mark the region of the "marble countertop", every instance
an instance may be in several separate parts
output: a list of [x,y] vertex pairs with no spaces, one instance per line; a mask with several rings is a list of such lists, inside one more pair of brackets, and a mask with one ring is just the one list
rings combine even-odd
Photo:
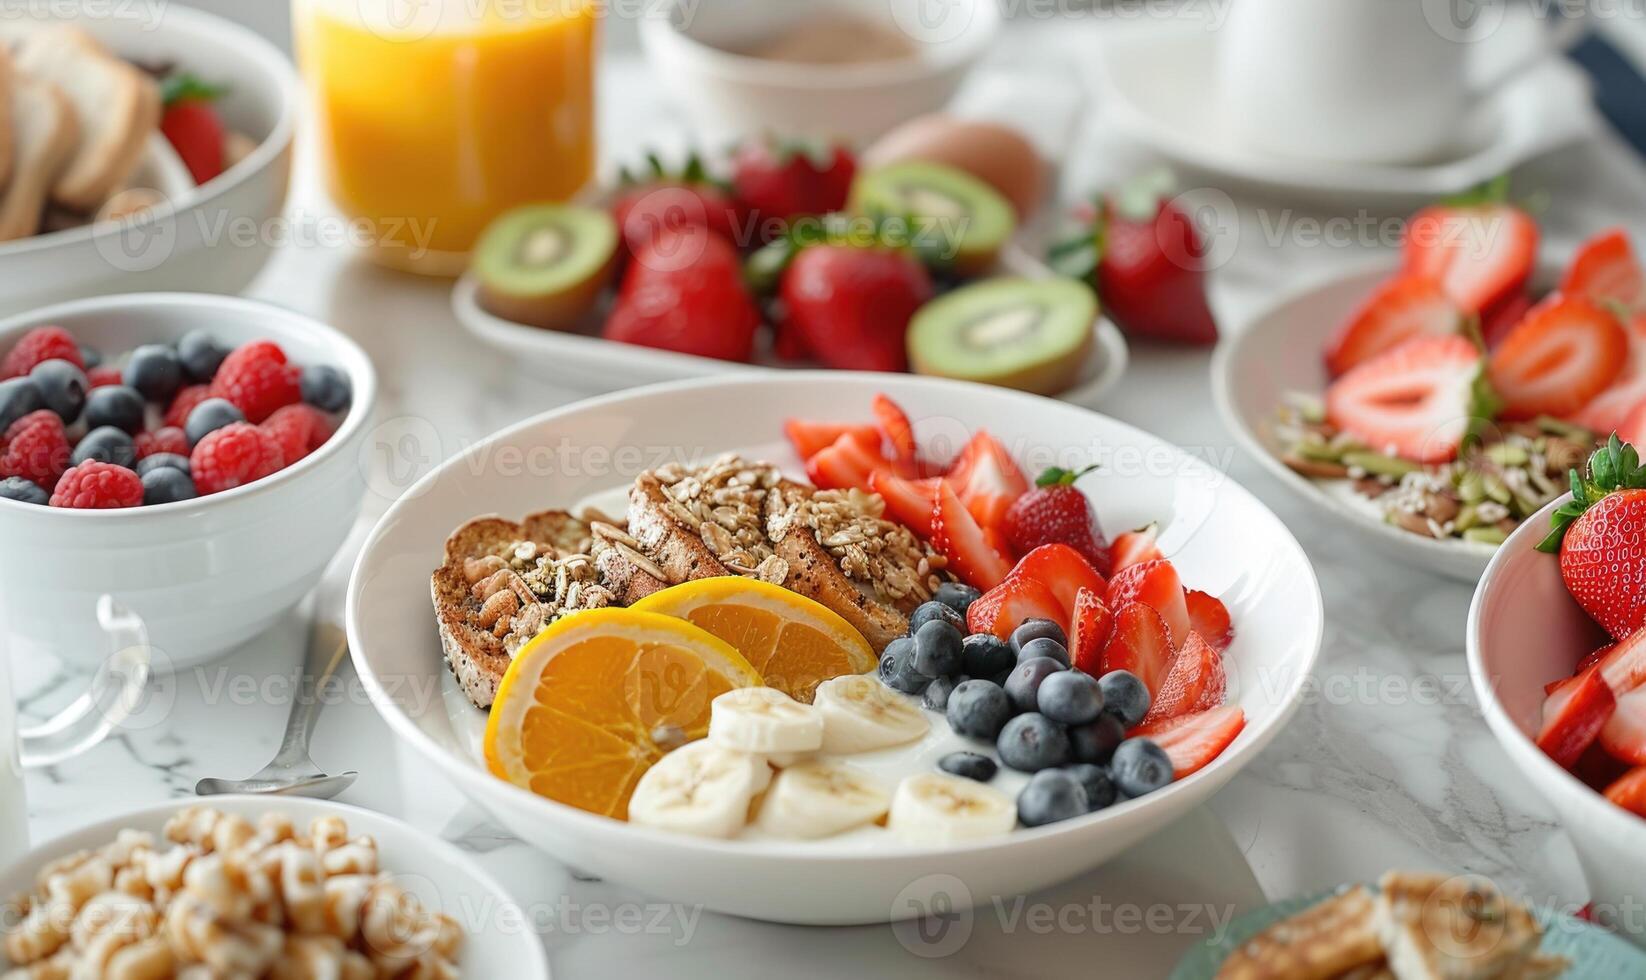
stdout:
[[[1124,381],[1095,408],[1182,443],[1233,455],[1232,474],[1274,509],[1304,544],[1319,574],[1329,616],[1324,651],[1306,704],[1275,744],[1204,809],[1115,864],[1044,895],[977,910],[969,942],[941,950],[903,927],[820,930],[758,924],[665,905],[579,874],[517,843],[395,743],[346,668],[346,696],[321,717],[312,755],[327,770],[358,769],[361,778],[342,800],[400,816],[471,851],[532,909],[558,976],[602,975],[665,967],[674,976],[844,975],[1090,975],[1094,963],[1131,967],[1114,975],[1161,976],[1207,925],[1270,900],[1373,877],[1391,866],[1429,866],[1488,874],[1544,903],[1576,907],[1586,896],[1567,836],[1498,748],[1476,710],[1462,653],[1469,588],[1362,553],[1316,518],[1233,445],[1209,399],[1207,352],[1139,347]],[[379,271],[358,254],[297,244],[280,252],[250,293],[320,316],[355,336],[375,360],[383,385],[377,423],[390,428],[413,421],[438,437],[438,447],[394,462],[416,473],[497,428],[581,396],[521,370],[469,338],[449,313],[449,284]],[[244,776],[264,764],[277,746],[306,627],[297,614],[221,662],[169,678],[158,709],[86,756],[27,776],[31,832],[40,841],[125,807],[189,796],[199,776]],[[1277,294],[1373,251],[1306,244],[1301,229],[1329,215],[1272,201],[1242,198],[1225,232],[1238,240],[1214,278],[1213,301],[1225,329],[1233,329]],[[1543,217],[1553,255],[1571,247],[1581,232],[1617,222],[1646,233],[1646,169],[1608,133],[1522,168],[1516,186],[1548,193]],[[674,123],[636,61],[622,56],[607,62],[602,109],[608,152],[619,155]],[[1150,163],[1148,154],[1109,133],[1099,104],[1065,162],[1064,194],[1079,195]],[[46,665],[18,665],[25,711],[60,695],[68,685]],[[332,214],[303,166],[290,209],[299,219],[326,220]],[[376,480],[347,557],[386,505],[393,481]],[[1140,927],[1114,910],[1175,908],[1163,928]],[[1089,39],[1064,31],[1016,49],[1061,43],[1074,58]],[[328,596],[341,589],[348,563],[339,561],[327,576]]]

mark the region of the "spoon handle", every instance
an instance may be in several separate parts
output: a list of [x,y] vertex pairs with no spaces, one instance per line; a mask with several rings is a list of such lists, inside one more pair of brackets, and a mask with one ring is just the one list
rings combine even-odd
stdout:
[[347,654],[346,636],[340,628],[323,618],[317,612],[310,634],[303,665],[296,679],[291,710],[275,765],[306,762],[308,758],[308,744],[324,703],[325,688]]

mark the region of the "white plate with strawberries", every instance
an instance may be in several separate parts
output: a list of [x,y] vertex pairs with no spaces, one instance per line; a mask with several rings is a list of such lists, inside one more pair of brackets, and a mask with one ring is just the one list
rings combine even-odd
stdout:
[[[350,585],[348,621],[353,656],[375,704],[405,744],[521,837],[580,868],[662,897],[756,918],[815,925],[888,921],[919,914],[937,896],[968,905],[1039,889],[1101,864],[1209,798],[1272,740],[1293,712],[1318,650],[1324,617],[1312,569],[1285,527],[1251,495],[1199,460],[1123,423],[1047,399],[941,380],[846,372],[792,372],[779,377],[725,378],[659,386],[587,401],[508,428],[432,474],[389,510],[366,544]],[[773,463],[787,479],[838,483],[933,480],[931,538],[946,568],[994,588],[968,603],[968,629],[1001,632],[1031,616],[1061,619],[1072,660],[1130,667],[1146,681],[1176,735],[1155,731],[1171,769],[1188,760],[1182,777],[1088,813],[1016,807],[1017,824],[974,840],[921,839],[899,812],[902,784],[887,819],[816,840],[696,836],[608,816],[556,799],[553,783],[513,785],[477,754],[472,731],[487,720],[448,679],[429,599],[429,575],[451,530],[483,513],[514,515],[601,500],[670,462],[696,467],[727,452]],[[1111,590],[1095,570],[1045,576],[1002,552],[1019,550],[999,515],[1030,496],[1025,475],[1056,467],[1076,472],[1093,462],[1100,466],[1051,496],[1084,495],[1113,539],[1110,561],[1130,565]],[[517,672],[551,668],[541,646],[624,620],[660,629],[656,604],[667,588],[636,608],[571,612],[521,647],[496,697],[508,705]],[[919,710],[919,696],[890,685],[884,660],[879,675],[839,677],[901,719],[912,708],[949,741],[945,713]],[[882,393],[904,409],[911,426],[878,426],[871,406]],[[852,695],[823,685],[817,703],[828,719],[850,710]],[[918,741],[902,750],[925,777],[944,777]],[[900,447],[938,465],[938,475],[899,469]],[[1036,562],[1054,570],[1076,549],[1050,544]],[[1059,710],[1043,704],[1005,727],[1040,725]],[[706,753],[720,743],[710,726],[685,748]],[[807,448],[809,467],[783,434],[782,419],[805,420],[788,432]],[[648,550],[631,498],[632,547]],[[774,791],[794,760],[772,758]],[[491,759],[492,732],[511,723],[494,708],[486,742]],[[879,774],[892,756],[872,753],[863,770]],[[1058,687],[1090,690],[1075,667]],[[521,468],[494,464],[517,454],[540,461]],[[726,662],[713,636],[691,641]],[[1102,599],[1120,611],[1100,630]],[[1004,766],[1031,765],[1001,746]],[[1113,532],[1152,525],[1159,531],[1121,537]],[[475,576],[490,575],[495,563],[475,562]],[[669,635],[692,636],[690,625],[667,627]],[[660,819],[652,786],[647,819]],[[866,428],[881,439],[857,441],[853,432]],[[1047,773],[1015,775],[1031,787]],[[988,756],[996,747],[978,740],[975,753]],[[901,525],[919,533],[922,514]],[[893,654],[908,642],[881,641]],[[690,774],[693,758],[671,768]]]
[[1470,582],[1477,581],[1494,551],[1522,522],[1566,490],[1566,472],[1613,429],[1634,432],[1646,418],[1646,275],[1622,231],[1608,230],[1587,241],[1565,266],[1540,265],[1538,227],[1526,212],[1489,195],[1476,203],[1435,207],[1413,216],[1399,266],[1383,263],[1306,288],[1277,303],[1222,345],[1213,365],[1214,392],[1226,422],[1253,455],[1301,497],[1388,557]]

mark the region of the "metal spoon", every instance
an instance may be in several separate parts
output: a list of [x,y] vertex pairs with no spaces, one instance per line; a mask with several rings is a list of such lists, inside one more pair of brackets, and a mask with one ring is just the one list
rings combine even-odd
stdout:
[[[309,742],[323,705],[320,693],[348,653],[345,633],[319,613],[319,596],[314,601],[316,615],[312,625],[305,658],[294,689],[293,702],[282,743],[274,759],[260,771],[243,780],[201,779],[194,788],[197,795],[246,794],[288,795],[329,799],[346,790],[358,776],[358,772],[350,771],[334,776],[323,773],[309,755]],[[312,689],[304,685],[311,681]]]

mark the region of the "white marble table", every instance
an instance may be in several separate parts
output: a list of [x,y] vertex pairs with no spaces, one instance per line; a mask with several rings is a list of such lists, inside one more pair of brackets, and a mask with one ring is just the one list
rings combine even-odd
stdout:
[[[1209,401],[1206,353],[1141,348],[1121,386],[1096,407],[1181,443],[1232,458],[1232,474],[1276,510],[1305,545],[1319,573],[1330,622],[1310,701],[1271,748],[1205,809],[1116,865],[1044,895],[978,910],[970,940],[951,953],[901,929],[815,930],[762,925],[658,905],[607,883],[590,881],[515,842],[395,743],[354,679],[320,722],[313,753],[323,768],[362,772],[345,801],[399,815],[476,853],[532,910],[559,976],[616,975],[663,969],[676,976],[834,976],[848,974],[1090,976],[1098,964],[1128,976],[1160,976],[1213,917],[1405,865],[1464,869],[1496,876],[1545,903],[1581,906],[1586,893],[1565,834],[1511,768],[1476,712],[1462,654],[1468,588],[1357,553],[1236,450]],[[355,336],[374,358],[383,381],[379,423],[414,422],[437,436],[442,457],[499,427],[579,396],[521,371],[463,334],[448,312],[446,284],[385,273],[346,252],[298,246],[283,250],[251,293],[325,318]],[[197,777],[247,775],[273,753],[287,708],[285,677],[298,660],[304,629],[296,617],[215,665],[178,675],[142,724],[74,762],[27,777],[32,833],[44,839],[125,807],[189,795]],[[1569,248],[1580,232],[1619,222],[1646,233],[1646,170],[1608,135],[1524,168],[1517,186],[1550,192],[1544,220],[1553,249]],[[1281,289],[1364,257],[1362,248],[1307,247],[1288,232],[1324,215],[1243,199],[1240,242],[1216,277],[1212,299],[1228,330]],[[620,155],[670,120],[635,61],[608,62],[603,109],[608,149]],[[1083,193],[1149,162],[1146,154],[1108,138],[1099,109],[1067,163],[1065,194]],[[26,706],[47,704],[67,689],[48,665],[19,665]],[[331,218],[306,168],[300,174],[291,212],[304,223]],[[1103,910],[1175,908],[1164,929],[1141,928]],[[1090,38],[1060,30],[1020,42],[1018,52],[1058,43],[1077,58]],[[380,478],[349,552],[386,504],[394,483]],[[1052,920],[1023,914],[1033,907],[1050,907]],[[341,588],[341,562],[325,587]]]

